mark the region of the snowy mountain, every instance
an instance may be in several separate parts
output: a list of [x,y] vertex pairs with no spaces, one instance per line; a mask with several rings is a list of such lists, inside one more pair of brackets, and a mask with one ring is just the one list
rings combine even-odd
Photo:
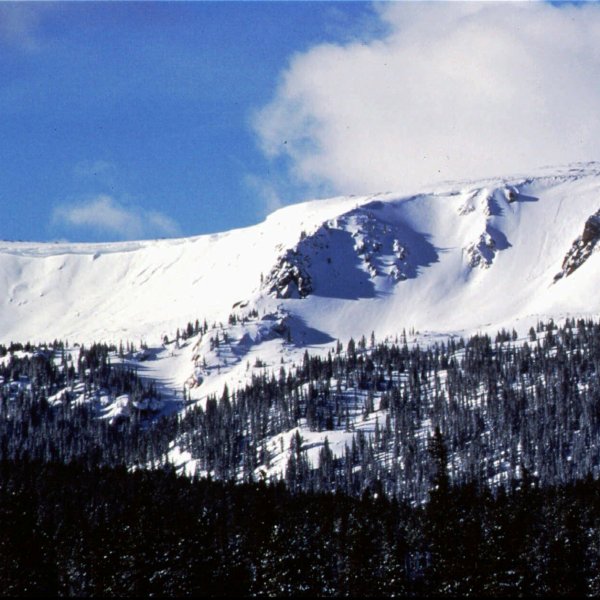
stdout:
[[[54,356],[63,373],[73,364],[81,374],[86,373],[77,344],[98,341],[146,348],[139,352],[113,352],[111,362],[131,368],[160,392],[159,403],[139,388],[135,398],[123,383],[117,391],[87,384],[73,375],[72,383],[53,392],[49,403],[62,404],[66,396],[91,407],[100,417],[115,422],[131,413],[171,413],[197,403],[205,407],[211,395],[220,397],[226,383],[230,390],[242,389],[255,376],[295,369],[305,361],[305,351],[324,358],[330,350],[338,355],[350,340],[407,340],[412,349],[460,335],[515,329],[512,340],[521,345],[539,320],[599,316],[599,259],[600,163],[546,169],[536,174],[445,185],[416,195],[384,193],[361,197],[341,197],[293,205],[275,212],[259,225],[221,234],[182,239],[104,244],[39,244],[19,242],[0,242],[0,279],[4,292],[0,300],[0,344],[68,340],[66,357],[62,350]],[[381,390],[368,391],[347,375],[334,377],[345,412],[345,422],[310,424],[308,417],[284,417],[270,435],[249,436],[269,460],[253,467],[255,474],[282,475],[299,433],[311,464],[317,465],[326,443],[334,456],[342,456],[360,431],[371,437],[389,416]],[[172,439],[167,459],[191,472],[199,467],[189,440]],[[423,415],[412,426],[421,446],[431,433],[432,421]],[[424,375],[427,399],[439,385],[434,372]],[[27,377],[21,382],[2,382],[13,395],[31,385]],[[403,374],[391,372],[390,385],[405,381]]]
[[[528,328],[537,317],[600,313],[597,246],[600,199],[600,164],[592,163],[549,169],[532,176],[506,177],[477,182],[455,183],[406,197],[391,193],[313,201],[282,208],[259,225],[220,234],[183,239],[101,244],[43,244],[19,242],[0,242],[0,337],[2,341],[19,340],[142,341],[155,346],[191,320],[228,324],[234,314],[238,324],[230,330],[231,362],[237,363],[263,343],[286,342],[289,352],[306,345],[321,345],[373,332],[380,338],[411,328],[442,333],[495,329],[505,325]],[[202,339],[186,359],[203,354]],[[181,377],[186,379],[193,370],[181,365]],[[252,311],[260,317],[242,322]]]
[[[530,579],[532,556],[543,588],[565,564],[561,549],[581,581],[581,564],[598,549],[582,542],[599,520],[584,512],[600,478],[600,311],[597,293],[600,239],[600,165],[588,163],[531,175],[448,185],[418,194],[381,194],[316,201],[283,208],[255,227],[197,238],[98,245],[0,242],[0,443],[6,522],[21,510],[4,549],[10,559],[11,540],[37,539],[28,524],[47,524],[47,551],[37,552],[38,562],[56,579],[49,560],[68,565],[69,577],[85,582],[89,572],[116,589],[137,590],[128,573],[138,550],[150,572],[140,580],[164,582],[170,594],[197,556],[202,589],[216,572],[216,594],[223,593],[223,564],[236,563],[230,579],[238,582],[244,559],[256,582],[277,582],[273,594],[308,589],[296,566],[310,555],[310,574],[338,573],[341,563],[355,574],[357,564],[399,590],[427,591],[438,547],[450,548],[460,586],[441,590],[521,589]],[[490,587],[472,588],[475,578],[463,568],[465,552],[489,565]],[[85,532],[47,519],[80,513]],[[106,540],[107,550],[86,546],[86,530],[94,540]],[[363,560],[364,548],[381,548],[376,560]],[[345,563],[332,553],[333,546],[350,550]],[[176,473],[212,478],[195,482],[171,476]],[[325,542],[304,542],[309,531],[318,531]],[[257,558],[251,563],[242,557],[243,541]],[[108,520],[107,489],[114,499],[113,520]],[[239,514],[253,525],[240,535]],[[597,564],[588,561],[587,571],[593,579]],[[64,530],[68,541],[51,545]],[[274,488],[256,482],[280,482]],[[357,536],[353,523],[365,528]]]

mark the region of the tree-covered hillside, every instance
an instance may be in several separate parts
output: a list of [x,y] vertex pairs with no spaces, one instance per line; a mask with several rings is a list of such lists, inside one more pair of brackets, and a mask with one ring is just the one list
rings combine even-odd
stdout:
[[[407,342],[405,334],[384,344],[364,337],[321,357],[305,354],[302,365],[254,377],[247,386],[168,412],[155,385],[137,373],[133,350],[95,344],[88,346],[14,344],[0,348],[0,572],[2,595],[121,596],[159,595],[266,596],[591,595],[600,594],[600,483],[600,323],[568,320],[561,325],[537,323],[525,341],[512,332],[448,339],[423,348]],[[189,453],[196,466],[196,477],[183,477],[168,460],[175,449]]]
[[[466,340],[454,339],[423,348],[401,341],[381,344],[363,339],[323,358],[306,355],[302,365],[292,370],[281,369],[278,377],[267,375],[256,377],[244,388],[209,399],[204,408],[194,407],[178,420],[176,440],[197,459],[199,470],[217,477],[250,479],[269,471],[270,464],[286,451],[285,480],[292,489],[315,490],[341,490],[356,495],[374,485],[398,497],[419,502],[426,499],[431,474],[428,458],[433,432],[439,427],[449,451],[449,478],[456,483],[506,483],[522,478],[525,469],[544,485],[560,484],[599,473],[600,417],[600,325],[592,322],[567,320],[560,328],[551,322],[531,329],[527,341],[516,341],[516,333],[500,331],[494,340],[483,334]],[[348,443],[340,456],[334,456],[326,440],[315,459],[309,460],[303,437],[316,430],[332,437],[344,433]],[[295,435],[286,437],[282,434],[298,426]]]
[[543,486],[563,484],[600,473],[600,324],[592,322],[567,320],[560,328],[551,322],[531,328],[527,341],[517,339],[513,332],[500,331],[494,340],[483,334],[465,340],[454,338],[422,348],[407,343],[403,335],[395,342],[380,343],[363,338],[321,358],[306,353],[302,364],[287,370],[282,366],[277,376],[266,371],[247,385],[169,414],[153,409],[160,405],[160,395],[151,382],[141,379],[132,368],[117,363],[118,349],[99,344],[80,349],[76,362],[61,345],[5,349],[0,368],[0,451],[4,459],[85,460],[90,465],[158,466],[165,463],[174,446],[191,454],[198,474],[225,480],[246,481],[283,479],[292,491],[342,491],[355,496],[370,488],[419,504],[427,499],[432,472],[429,458],[436,428],[440,431],[448,453],[448,474],[453,484],[509,484],[524,477],[525,470]]

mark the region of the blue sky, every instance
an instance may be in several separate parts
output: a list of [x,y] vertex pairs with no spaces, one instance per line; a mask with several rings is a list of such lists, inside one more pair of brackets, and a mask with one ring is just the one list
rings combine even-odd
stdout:
[[[88,3],[0,4],[0,239],[97,241],[150,236],[191,235],[247,225],[261,220],[271,207],[260,184],[275,175],[276,164],[263,155],[251,125],[252,115],[269,101],[291,56],[323,41],[343,42],[369,31],[373,18],[371,6],[361,3],[282,2]],[[289,185],[285,201],[300,200],[306,187]]]
[[367,193],[390,190],[410,192],[440,181],[528,171],[543,165],[600,159],[600,3],[554,4],[539,2],[106,2],[20,3],[0,2],[0,239],[95,241],[195,235],[254,224],[272,210],[290,202],[336,194]]

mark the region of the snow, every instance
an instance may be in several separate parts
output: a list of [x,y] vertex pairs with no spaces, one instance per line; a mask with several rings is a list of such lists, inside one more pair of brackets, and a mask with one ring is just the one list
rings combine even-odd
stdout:
[[[225,382],[232,389],[247,382],[253,373],[299,362],[305,349],[318,354],[374,331],[379,340],[413,328],[432,336],[473,333],[515,327],[522,336],[538,319],[599,315],[600,257],[595,251],[577,271],[553,283],[565,256],[587,220],[600,206],[600,164],[592,163],[545,169],[532,175],[445,184],[408,197],[390,193],[313,201],[281,208],[259,225],[218,234],[179,239],[99,244],[0,242],[0,342],[69,340],[88,344],[93,341],[147,343],[150,354],[137,363],[140,375],[157,380],[162,396],[180,401],[184,385],[193,401],[221,392]],[[280,298],[270,287],[281,273],[277,266],[282,257],[296,256],[311,279],[311,292],[302,299],[290,283]],[[208,333],[165,345],[162,339],[197,319],[210,325]],[[209,340],[218,333],[229,340],[211,349]],[[231,313],[239,319],[235,325],[228,324]]]

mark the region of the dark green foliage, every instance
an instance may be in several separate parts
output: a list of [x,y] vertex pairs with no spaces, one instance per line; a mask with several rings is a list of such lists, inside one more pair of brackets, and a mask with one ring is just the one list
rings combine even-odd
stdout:
[[[101,392],[115,397],[127,393],[132,403],[147,398],[160,398],[152,383],[144,383],[131,368],[110,365],[109,353],[117,350],[102,343],[79,349],[78,359],[75,363],[61,345],[55,343],[54,348],[30,346],[21,356],[11,351],[9,360],[0,365],[0,458],[31,459],[54,461],[84,460],[90,465],[146,464],[160,461],[174,432],[173,422],[164,420],[149,432],[148,427],[150,415],[144,415],[143,411],[131,410],[131,416],[110,420],[98,419],[99,398]],[[85,402],[77,402],[77,398],[83,394],[89,399]]]
[[[129,394],[133,401],[159,396],[151,383],[143,383],[132,369],[109,364],[110,347],[99,344],[81,349],[79,361],[72,361],[59,341],[51,347],[29,347],[29,354],[20,358],[13,351],[0,368],[0,456],[66,461],[84,456],[90,465],[159,465],[165,462],[169,443],[174,441],[196,459],[199,470],[224,480],[253,481],[283,451],[289,464],[281,475],[298,491],[341,491],[356,495],[380,485],[387,494],[418,503],[428,501],[432,474],[427,435],[437,427],[443,432],[449,482],[479,484],[519,481],[527,470],[544,486],[565,483],[588,476],[600,477],[600,325],[592,321],[567,321],[565,326],[537,323],[536,341],[514,344],[514,335],[501,330],[496,343],[484,334],[466,340],[452,339],[423,348],[402,343],[348,343],[348,349],[320,357],[305,353],[301,365],[287,370],[282,365],[277,376],[264,371],[244,387],[208,398],[204,406],[189,406],[185,413],[157,419],[138,410],[111,423],[97,419],[94,404],[76,405],[73,387],[83,386],[89,395],[100,389]],[[282,435],[300,424],[316,431],[346,430],[354,436],[342,457],[323,451],[316,465],[308,461],[303,445],[291,447]],[[372,435],[352,427],[375,414],[378,420]],[[63,402],[48,402],[58,391],[67,389]],[[225,335],[216,331],[215,344]]]
[[[56,341],[50,346],[14,344],[0,348],[0,538],[0,587],[3,596],[259,596],[599,596],[600,584],[600,324],[567,320],[564,327],[539,322],[524,344],[515,344],[515,333],[499,332],[495,343],[485,334],[422,348],[363,339],[324,357],[306,355],[298,368],[257,376],[242,389],[208,398],[204,408],[192,407],[184,414],[155,419],[138,409],[112,422],[98,419],[93,397],[102,390],[140,400],[159,395],[130,368],[110,365],[109,354],[117,349],[100,344],[80,349],[79,360],[71,362],[64,344]],[[318,464],[310,464],[300,431],[284,448],[282,434],[301,424],[313,430],[350,429],[350,418],[366,418],[379,414],[373,436],[358,428],[342,457],[334,457],[328,442],[320,449]],[[199,467],[219,481],[178,478],[164,458],[173,439],[197,459]],[[274,452],[287,452],[287,465],[282,482],[255,483],[257,468],[269,464]],[[76,403],[77,389],[83,390],[92,401]],[[128,470],[132,465],[161,467],[154,471]],[[199,323],[185,328],[184,335],[205,329]]]
[[567,321],[564,327],[537,324],[541,334],[535,343],[514,344],[515,332],[501,331],[495,344],[488,335],[477,335],[466,341],[453,339],[423,349],[402,344],[379,344],[370,350],[349,340],[347,351],[320,357],[305,354],[301,365],[291,370],[280,369],[279,378],[265,374],[253,377],[250,384],[228,395],[227,403],[212,397],[205,409],[193,408],[178,423],[179,438],[198,461],[201,469],[218,477],[251,479],[256,468],[273,458],[263,442],[302,424],[315,431],[348,430],[353,419],[369,418],[377,407],[386,409],[372,436],[357,432],[344,457],[331,458],[323,453],[327,465],[308,464],[296,447],[285,447],[290,462],[285,479],[302,490],[339,490],[358,495],[378,481],[386,492],[416,502],[427,501],[432,472],[425,432],[438,426],[444,433],[449,480],[462,483],[509,482],[521,479],[525,467],[544,485],[562,484],[588,475],[600,477],[600,325],[589,321]]
[[187,479],[168,469],[129,472],[121,468],[87,468],[77,464],[0,461],[0,578],[3,596],[115,596],[119,597],[178,596],[268,596],[449,597],[530,596],[539,597],[596,595],[598,591],[598,540],[600,536],[600,484],[591,479],[556,488],[526,487],[492,493],[469,486],[448,486],[443,501],[418,509],[367,491],[360,499],[341,494],[291,493],[283,485],[243,484]]

